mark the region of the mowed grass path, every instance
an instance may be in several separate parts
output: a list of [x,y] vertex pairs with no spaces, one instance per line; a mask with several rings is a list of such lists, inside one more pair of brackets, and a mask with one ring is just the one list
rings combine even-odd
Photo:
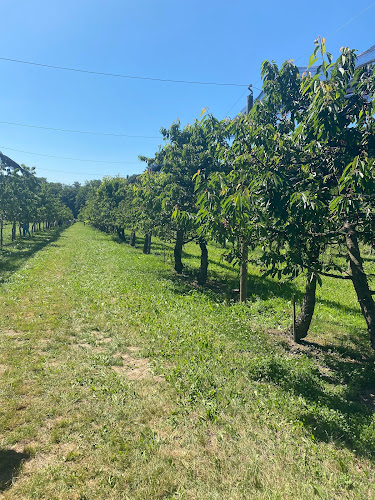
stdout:
[[[360,351],[313,347],[296,349],[280,336],[266,334],[251,307],[229,304],[213,293],[205,293],[174,277],[160,256],[145,256],[138,250],[113,242],[109,236],[77,223],[33,256],[0,287],[0,497],[8,499],[225,499],[374,498],[375,421],[371,409],[364,404],[374,386],[374,356]],[[358,320],[358,311],[354,310],[355,325]]]

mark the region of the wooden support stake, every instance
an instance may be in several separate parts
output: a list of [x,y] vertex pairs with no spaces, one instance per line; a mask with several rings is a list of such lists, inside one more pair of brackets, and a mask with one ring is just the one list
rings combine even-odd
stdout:
[[240,273],[240,297],[239,295],[240,302],[245,303],[247,299],[247,295],[248,273],[248,245],[246,240],[244,239],[241,247],[241,251],[242,255],[241,254]]

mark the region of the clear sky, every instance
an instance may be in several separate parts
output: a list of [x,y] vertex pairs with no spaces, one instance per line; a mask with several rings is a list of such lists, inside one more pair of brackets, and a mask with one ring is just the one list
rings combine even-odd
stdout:
[[[272,59],[280,64],[287,59],[295,59],[298,65],[306,65],[316,37],[320,35],[327,37],[327,48],[336,58],[342,45],[363,51],[375,44],[375,4],[370,0],[316,0],[312,2],[293,1],[199,0],[0,0],[0,57],[93,71],[154,78],[224,83],[251,84],[260,87],[260,66],[263,60]],[[187,84],[109,77],[21,64],[0,59],[0,123],[0,138],[0,151],[20,163],[36,167],[37,175],[68,184],[111,175],[141,173],[145,167],[138,159],[138,154],[152,156],[162,142],[159,130],[179,118],[183,125],[197,119],[204,106],[218,118],[235,115],[245,106],[247,87]],[[74,130],[144,137],[124,137],[55,131],[15,125],[9,123]]]

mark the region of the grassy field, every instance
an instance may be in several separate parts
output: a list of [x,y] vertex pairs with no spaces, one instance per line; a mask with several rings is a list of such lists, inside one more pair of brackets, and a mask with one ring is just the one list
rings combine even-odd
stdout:
[[375,498],[375,421],[373,413],[375,388],[374,355],[370,350],[364,322],[357,305],[350,283],[326,279],[318,293],[317,312],[308,341],[296,346],[281,332],[289,324],[292,293],[301,298],[301,283],[283,284],[261,278],[256,268],[250,269],[248,305],[235,304],[228,300],[228,291],[236,282],[236,272],[219,258],[220,248],[210,247],[210,284],[202,291],[192,280],[199,250],[193,243],[185,248],[186,274],[180,278],[171,274],[170,247],[157,241],[150,256],[80,223],[63,231],[50,231],[6,249],[0,260],[0,303],[0,497],[11,499],[307,499]]

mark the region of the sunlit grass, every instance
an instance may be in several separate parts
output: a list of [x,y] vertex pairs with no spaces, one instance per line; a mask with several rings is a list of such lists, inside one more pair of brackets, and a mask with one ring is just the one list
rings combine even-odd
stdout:
[[[374,386],[373,360],[363,320],[348,282],[341,285],[324,280],[310,339],[296,349],[281,332],[290,322],[292,293],[300,297],[302,282],[283,284],[261,278],[256,267],[251,269],[249,283],[250,302],[245,306],[230,301],[230,292],[237,280],[237,271],[220,259],[221,248],[210,247],[210,281],[206,290],[193,283],[198,251],[196,244],[185,247],[186,275],[180,278],[171,273],[170,245],[166,248],[165,264],[162,244],[156,241],[152,251],[158,255],[143,255],[140,249],[112,241],[111,237],[78,223],[62,233],[61,237],[12,267],[0,289],[2,303],[0,348],[1,448],[6,451],[13,450],[27,458],[11,487],[2,477],[5,499],[33,498],[227,499],[270,498],[372,498],[375,493],[373,462],[375,450],[375,421],[362,396]],[[130,372],[112,369],[122,365],[121,355],[150,362],[142,377],[132,378]]]

